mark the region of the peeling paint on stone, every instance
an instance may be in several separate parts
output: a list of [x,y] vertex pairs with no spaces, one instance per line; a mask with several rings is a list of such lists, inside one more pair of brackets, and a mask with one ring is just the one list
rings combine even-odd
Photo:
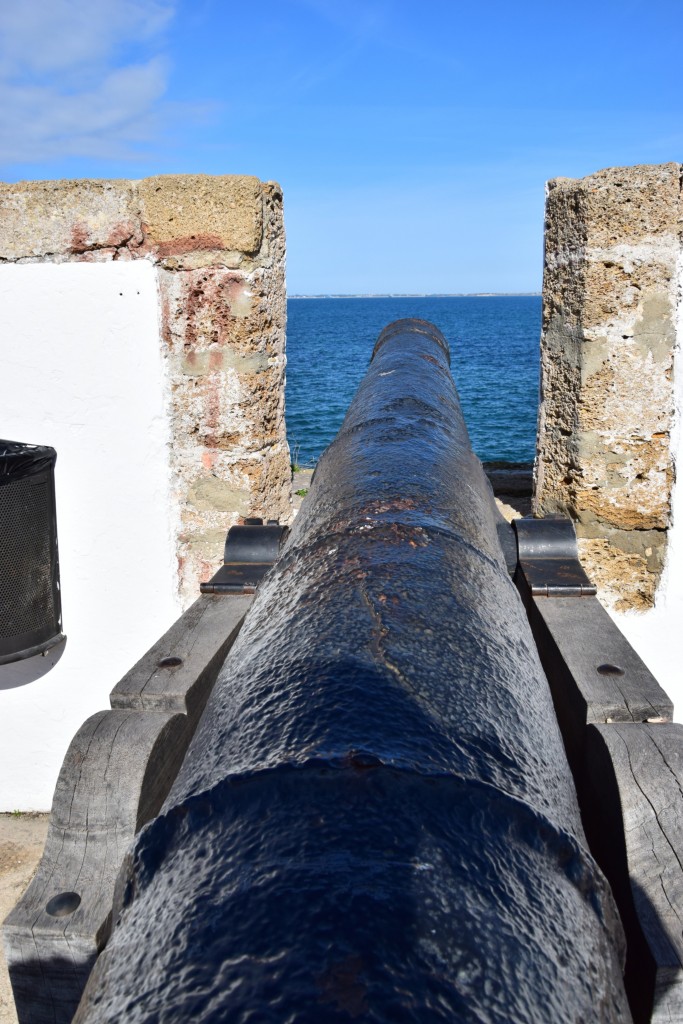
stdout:
[[558,511],[575,519],[587,568],[600,585],[600,596],[607,604],[621,608],[646,608],[653,602],[665,558],[674,471],[671,438],[674,401],[672,380],[677,302],[677,261],[680,253],[681,167],[677,164],[608,169],[580,180],[558,179],[549,183],[547,193],[540,398],[534,508],[540,515]]

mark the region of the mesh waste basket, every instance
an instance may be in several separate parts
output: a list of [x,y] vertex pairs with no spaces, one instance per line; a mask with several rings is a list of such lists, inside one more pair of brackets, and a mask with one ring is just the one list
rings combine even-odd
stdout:
[[0,665],[43,653],[63,639],[61,614],[54,476],[57,453],[53,448],[0,440]]

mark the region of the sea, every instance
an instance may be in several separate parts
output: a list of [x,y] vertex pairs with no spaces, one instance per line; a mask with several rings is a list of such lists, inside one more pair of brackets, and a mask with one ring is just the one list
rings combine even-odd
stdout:
[[474,451],[485,462],[531,462],[534,455],[539,383],[539,342],[541,322],[541,296],[493,296],[465,296],[297,297],[288,299],[286,412],[288,437],[292,461],[301,466],[312,466],[337,433],[356,390],[367,369],[375,341],[382,328],[395,319],[417,317],[433,322],[442,332],[450,345],[452,370]]

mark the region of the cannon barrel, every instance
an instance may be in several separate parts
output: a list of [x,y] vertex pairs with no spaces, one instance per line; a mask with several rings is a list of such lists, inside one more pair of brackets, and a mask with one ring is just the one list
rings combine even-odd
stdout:
[[120,920],[93,971],[75,1019],[83,1024],[110,1022],[376,1022],[623,1022],[630,1019],[621,980],[622,936],[609,888],[586,848],[574,790],[545,677],[498,539],[495,504],[480,463],[472,451],[449,367],[448,345],[435,326],[409,319],[386,327],[338,435],[320,460],[309,495],[279,560],[264,581],[219,677],[186,759],[159,816],[140,833],[121,873],[118,896]]

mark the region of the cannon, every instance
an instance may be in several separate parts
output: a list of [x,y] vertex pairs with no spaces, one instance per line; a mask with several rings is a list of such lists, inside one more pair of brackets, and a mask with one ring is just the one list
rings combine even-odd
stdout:
[[[450,369],[449,347],[437,328],[421,320],[402,320],[383,330],[340,432],[318,463],[308,498],[288,537],[272,523],[271,569],[261,579],[242,624],[253,576],[225,568],[206,589],[205,602],[244,602],[211,650],[211,670],[188,726],[165,721],[165,742],[184,748],[133,830],[137,832],[109,886],[110,924],[75,983],[68,1012],[78,1024],[114,1022],[405,1022],[623,1022],[632,1019],[622,977],[625,954],[623,927],[610,887],[588,847],[577,798],[584,734],[593,721],[571,636],[541,606],[544,601],[592,608],[594,589],[583,584],[571,540],[551,523],[548,534],[520,524],[516,536],[498,514],[480,462],[472,452]],[[650,720],[671,718],[670,702],[631,651],[633,670],[649,693]],[[85,908],[80,894],[66,892],[63,916],[75,923]],[[20,906],[5,928],[17,938],[21,929]],[[549,688],[540,657],[561,682]],[[138,704],[141,715],[161,708],[149,699]],[[21,965],[15,956],[13,978],[21,985]],[[118,685],[119,701],[136,688]]]

